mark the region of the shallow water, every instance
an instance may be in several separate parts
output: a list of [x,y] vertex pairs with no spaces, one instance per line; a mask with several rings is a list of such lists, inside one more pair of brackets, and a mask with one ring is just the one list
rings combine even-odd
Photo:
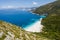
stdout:
[[42,18],[39,18],[41,19],[32,24],[27,26],[28,27],[24,28],[26,31],[35,32],[41,32],[43,27],[42,23],[41,25]]

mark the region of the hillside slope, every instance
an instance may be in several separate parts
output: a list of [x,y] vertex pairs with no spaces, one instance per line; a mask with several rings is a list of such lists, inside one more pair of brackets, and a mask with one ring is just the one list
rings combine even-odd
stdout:
[[49,38],[53,40],[53,39],[56,40],[60,40],[60,0],[57,0],[57,1],[47,4],[36,9],[34,12],[39,14],[42,15],[46,15],[47,13],[47,17],[42,20],[42,24],[44,25],[43,32],[40,34],[39,32],[38,35],[41,35],[45,37]]
[[41,6],[32,12],[34,12],[40,14],[53,14],[51,13],[58,14],[56,13],[60,14],[60,0],[54,2]]
[[15,25],[13,25],[9,23],[1,21],[0,22],[0,40],[50,40],[50,39],[43,37],[42,38],[39,34],[39,36],[31,32],[28,32],[19,27]]

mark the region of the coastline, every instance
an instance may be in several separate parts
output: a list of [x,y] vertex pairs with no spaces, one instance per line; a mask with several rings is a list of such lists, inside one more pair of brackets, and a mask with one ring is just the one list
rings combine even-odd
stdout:
[[43,28],[43,25],[41,24],[42,18],[39,18],[41,19],[32,24],[27,26],[27,27],[23,29],[30,32],[41,32]]

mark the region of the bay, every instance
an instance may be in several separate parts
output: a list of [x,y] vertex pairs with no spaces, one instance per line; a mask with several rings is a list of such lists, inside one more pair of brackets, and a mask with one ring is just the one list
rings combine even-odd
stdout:
[[41,16],[42,18],[43,16],[38,15],[31,12],[25,10],[21,10],[11,9],[4,9],[0,10],[0,20],[1,20],[14,24],[19,26],[23,28],[25,28],[29,25],[31,25],[37,21],[40,20]]

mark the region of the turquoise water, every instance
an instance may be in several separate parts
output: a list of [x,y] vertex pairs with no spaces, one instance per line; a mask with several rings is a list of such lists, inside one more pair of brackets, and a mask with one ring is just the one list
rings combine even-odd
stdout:
[[44,17],[39,15],[33,14],[30,12],[21,10],[11,9],[3,9],[5,10],[0,10],[0,20],[1,20],[12,23],[13,24],[17,25],[23,28],[24,28],[28,25],[30,25],[34,23],[40,19],[41,18],[42,18]]

